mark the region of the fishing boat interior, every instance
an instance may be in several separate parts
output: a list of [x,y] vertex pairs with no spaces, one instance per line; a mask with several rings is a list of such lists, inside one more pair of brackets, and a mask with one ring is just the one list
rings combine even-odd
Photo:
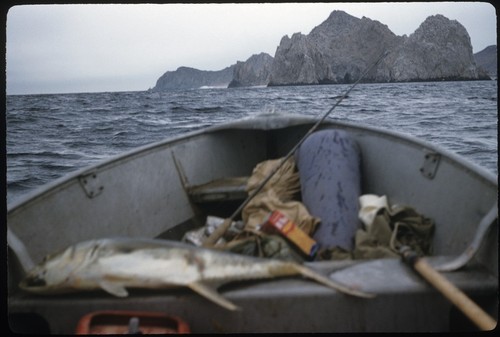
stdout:
[[[266,114],[199,130],[138,148],[61,178],[9,205],[7,217],[9,229],[25,246],[34,263],[38,263],[48,254],[86,240],[111,237],[144,237],[180,241],[187,232],[204,226],[209,215],[228,219],[248,196],[246,185],[256,165],[267,160],[284,158],[316,122],[315,118],[280,114]],[[177,316],[189,323],[192,332],[355,332],[466,331],[476,329],[457,308],[398,257],[367,259],[321,260],[305,259],[305,264],[336,281],[376,295],[373,299],[362,299],[342,294],[300,277],[230,283],[219,288],[222,295],[241,306],[241,311],[229,312],[186,289],[132,290],[128,298],[116,298],[100,291],[52,296],[41,296],[25,293],[17,287],[25,272],[20,257],[10,249],[8,259],[8,310],[11,329],[18,332],[73,333],[81,317],[98,310],[153,310]],[[498,270],[497,181],[493,174],[440,147],[397,132],[328,119],[317,130],[340,130],[350,135],[360,149],[360,193],[387,197],[391,205],[408,205],[433,221],[432,252],[426,259],[434,267],[454,261],[470,248],[475,238],[479,241],[462,265],[442,274],[494,317],[498,317]]]

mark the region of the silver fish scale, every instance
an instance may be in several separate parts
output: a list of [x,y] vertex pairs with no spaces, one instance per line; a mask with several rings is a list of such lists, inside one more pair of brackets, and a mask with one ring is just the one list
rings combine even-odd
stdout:
[[97,259],[93,260],[89,259],[87,266],[81,267],[72,276],[80,282],[95,278],[99,275],[104,279],[119,283],[126,287],[160,287],[168,285],[176,286],[183,286],[202,281],[214,282],[250,279],[267,278],[279,275],[296,273],[296,271],[288,272],[292,268],[287,268],[288,264],[284,262],[269,260],[264,261],[238,255],[209,250],[197,250],[186,248],[167,248],[137,249],[126,253],[114,252],[104,246],[100,246],[103,250],[99,252]]
[[125,286],[166,285],[184,285],[200,280],[200,273],[198,267],[187,260],[182,254],[176,254],[176,252],[163,249],[147,249],[143,250],[139,250],[126,254],[116,254],[99,258],[94,265],[89,266],[89,272],[93,273],[92,269],[95,268],[97,273],[101,273],[106,279],[121,279]]
[[205,251],[196,257],[201,259],[197,263],[202,279],[207,281],[214,280],[235,280],[252,279],[267,278],[281,275],[294,274],[298,272],[292,268],[289,263],[273,260],[257,260],[249,257],[241,256],[234,254],[230,255],[226,253]]

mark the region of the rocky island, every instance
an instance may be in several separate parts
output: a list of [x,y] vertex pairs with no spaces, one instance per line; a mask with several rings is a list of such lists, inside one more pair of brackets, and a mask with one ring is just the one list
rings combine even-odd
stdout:
[[475,54],[474,55],[477,65],[484,69],[489,76],[494,79],[497,79],[497,49],[496,45],[492,45],[487,47],[483,50]]
[[180,67],[175,71],[168,71],[158,79],[156,85],[153,89],[155,91],[160,91],[180,89],[188,89],[204,87],[226,87],[233,78],[233,72],[235,65],[233,65],[218,71],[206,71],[188,67]]
[[238,61],[234,68],[232,81],[229,83],[228,87],[243,87],[267,85],[269,82],[272,66],[274,60],[273,57],[266,53],[262,53],[257,55],[252,55],[247,61],[243,62]]
[[390,52],[371,72],[364,77],[363,82],[394,82],[490,79],[486,71],[477,65],[472,49],[470,38],[465,28],[458,21],[449,19],[439,14],[427,18],[411,35],[397,36],[385,25],[377,21],[364,17],[360,19],[341,11],[333,11],[327,19],[308,34],[294,33],[291,37],[287,35],[282,38],[273,57],[264,53],[252,56],[244,62],[239,61],[234,65],[219,71],[204,71],[183,67],[171,72],[167,72],[159,78],[153,90],[197,88],[204,86],[240,87],[251,86],[274,86],[352,83],[358,80],[365,70],[386,51]]

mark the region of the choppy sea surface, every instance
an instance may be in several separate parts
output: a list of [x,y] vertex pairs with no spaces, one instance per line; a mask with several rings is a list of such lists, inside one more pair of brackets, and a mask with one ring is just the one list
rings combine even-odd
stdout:
[[[120,92],[30,95],[8,95],[6,104],[7,203],[26,193],[66,174],[99,161],[112,155],[171,136],[217,124],[263,113],[276,112],[322,116],[335,104],[337,97],[348,89],[349,85],[323,85],[317,86],[263,87],[228,89],[213,88],[162,92]],[[497,175],[498,139],[497,81],[466,81],[377,84],[359,84],[327,118],[356,122],[361,124],[385,128],[416,136],[450,150]]]

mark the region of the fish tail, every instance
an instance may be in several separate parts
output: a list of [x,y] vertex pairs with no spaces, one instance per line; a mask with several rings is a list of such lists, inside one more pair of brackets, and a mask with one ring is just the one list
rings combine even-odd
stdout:
[[367,298],[372,298],[376,295],[367,293],[339,283],[332,280],[326,276],[322,275],[315,271],[302,265],[296,264],[295,267],[298,273],[305,277],[316,281],[326,286],[347,294],[358,297]]

